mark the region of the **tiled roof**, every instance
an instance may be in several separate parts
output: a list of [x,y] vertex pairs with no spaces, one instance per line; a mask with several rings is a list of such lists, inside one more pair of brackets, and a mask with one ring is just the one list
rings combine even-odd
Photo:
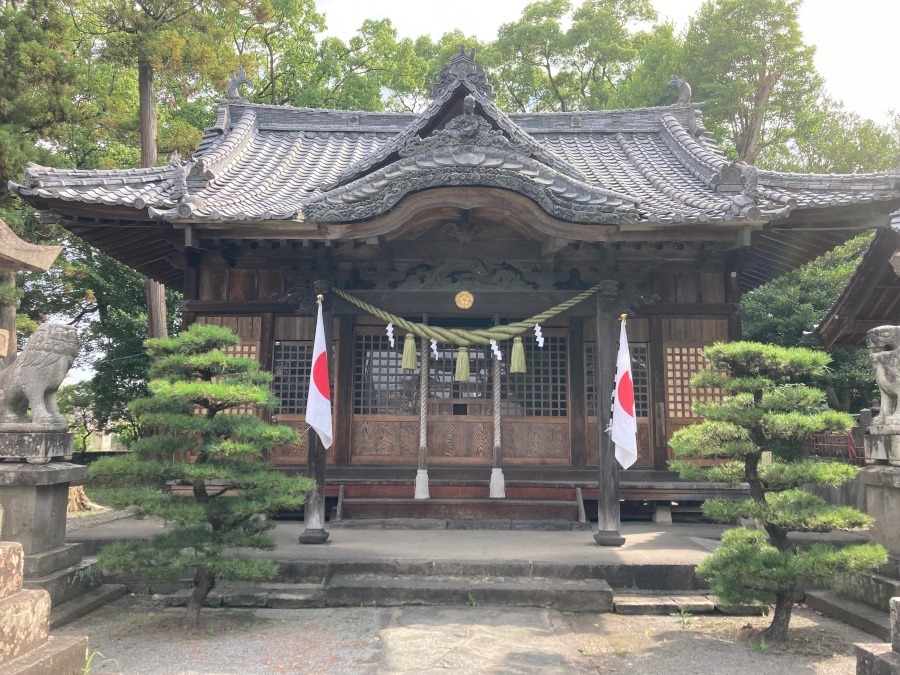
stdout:
[[250,104],[239,100],[223,101],[215,126],[207,131],[191,161],[171,160],[167,166],[145,169],[94,171],[52,169],[29,165],[23,182],[9,187],[34,204],[73,202],[133,209],[132,219],[195,222],[294,221],[350,223],[384,214],[409,193],[438,186],[486,186],[510,189],[525,194],[556,219],[573,223],[640,224],[747,222],[759,224],[784,219],[794,211],[900,199],[900,174],[894,172],[858,175],[808,175],[768,172],[728,161],[703,128],[698,105],[685,104],[636,110],[510,115],[497,110],[481,71],[467,55],[457,56],[436,89],[433,103],[420,115],[318,110]]

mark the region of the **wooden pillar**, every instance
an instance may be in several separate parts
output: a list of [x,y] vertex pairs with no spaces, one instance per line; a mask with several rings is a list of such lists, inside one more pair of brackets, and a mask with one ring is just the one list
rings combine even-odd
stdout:
[[599,429],[598,528],[593,538],[599,546],[621,546],[625,540],[620,534],[619,471],[612,442],[607,432],[611,416],[611,399],[615,374],[617,328],[615,311],[618,288],[616,282],[606,282],[596,296],[596,366],[595,381],[597,385],[597,416]]
[[[305,530],[299,537],[299,543],[304,544],[321,544],[327,541],[329,534],[325,529],[325,496],[327,451],[315,430],[310,429],[308,436],[309,441],[307,467],[307,475],[315,481],[315,487],[307,498],[304,511],[304,522]],[[331,333],[332,335],[333,314],[330,303],[323,302],[323,319],[326,350],[328,355],[329,371],[333,368]],[[316,293],[324,294],[324,290],[316,287]]]
[[335,390],[333,394],[333,404],[335,408],[335,427],[334,462],[335,466],[348,466],[350,462],[350,437],[351,421],[354,356],[354,334],[353,315],[341,315],[338,320],[338,341],[335,368]]
[[586,395],[584,346],[584,319],[580,317],[570,317],[569,380],[570,384],[569,399],[571,462],[572,468],[583,469],[587,468],[586,452],[587,444]]

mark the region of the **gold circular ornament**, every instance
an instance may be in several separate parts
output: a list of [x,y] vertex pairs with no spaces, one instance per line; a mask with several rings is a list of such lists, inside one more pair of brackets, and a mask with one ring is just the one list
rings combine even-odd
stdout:
[[455,295],[455,303],[458,308],[463,309],[467,309],[471,308],[474,302],[474,296],[470,292],[466,291],[462,291]]

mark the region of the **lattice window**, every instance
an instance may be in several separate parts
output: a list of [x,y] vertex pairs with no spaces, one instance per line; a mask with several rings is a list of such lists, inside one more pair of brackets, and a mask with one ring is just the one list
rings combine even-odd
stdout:
[[456,359],[458,351],[456,347],[438,345],[438,357],[434,357],[433,353],[429,351],[429,397],[445,399],[466,398],[475,398],[491,402],[493,393],[492,382],[492,356],[489,347],[472,346],[468,348],[470,375],[468,382],[455,382]]
[[[635,398],[635,417],[649,417],[649,384],[648,361],[648,345],[644,343],[630,343],[629,348],[632,364],[632,376]],[[596,361],[596,343],[586,343],[585,347],[586,389],[586,397],[588,414],[593,416],[597,414]]]
[[[501,381],[501,415],[563,417],[567,415],[567,395],[568,389],[567,366],[567,338],[560,336],[550,336],[545,338],[544,348],[538,348],[534,340],[528,339],[524,340],[527,373],[522,374],[504,374]],[[501,369],[506,373],[509,363],[510,349],[506,349]]]
[[717,387],[698,388],[690,386],[690,381],[693,376],[706,368],[707,363],[702,354],[704,347],[700,346],[679,346],[667,345],[665,349],[667,389],[667,414],[669,418],[685,418],[692,419],[697,417],[692,409],[693,402],[716,402],[722,400],[722,393]]
[[306,411],[306,402],[309,386],[313,345],[308,342],[293,342],[284,341],[275,343],[274,355],[273,384],[274,392],[279,402],[274,411],[274,415],[304,415]]
[[354,346],[354,414],[405,415],[417,415],[419,407],[419,375],[417,371],[409,372],[401,368],[402,359],[403,335],[398,335],[396,339],[396,347],[392,348],[385,334],[356,334]]
[[[257,362],[258,358],[258,343],[254,341],[252,342],[241,342],[240,344],[228,347],[223,350],[227,355],[251,359]],[[217,413],[222,415],[233,414],[258,414],[258,409],[254,406],[246,405],[226,409]],[[206,409],[201,407],[195,408],[195,414],[205,414]]]

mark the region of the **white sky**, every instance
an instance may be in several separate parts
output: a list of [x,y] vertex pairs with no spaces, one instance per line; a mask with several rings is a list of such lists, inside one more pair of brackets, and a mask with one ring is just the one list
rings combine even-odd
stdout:
[[[900,48],[897,44],[897,31],[900,26],[900,0],[805,0],[800,13],[800,23],[806,42],[818,47],[814,63],[826,82],[826,88],[831,96],[843,101],[847,108],[881,123],[886,122],[888,109],[900,109]],[[390,18],[401,37],[414,37],[428,32],[434,38],[456,28],[483,41],[494,39],[498,25],[518,19],[529,0],[419,0],[317,0],[317,8],[325,14],[329,33],[345,39],[350,38],[365,18]],[[689,18],[702,5],[702,0],[651,0],[661,17],[672,20],[680,31],[686,26]]]

